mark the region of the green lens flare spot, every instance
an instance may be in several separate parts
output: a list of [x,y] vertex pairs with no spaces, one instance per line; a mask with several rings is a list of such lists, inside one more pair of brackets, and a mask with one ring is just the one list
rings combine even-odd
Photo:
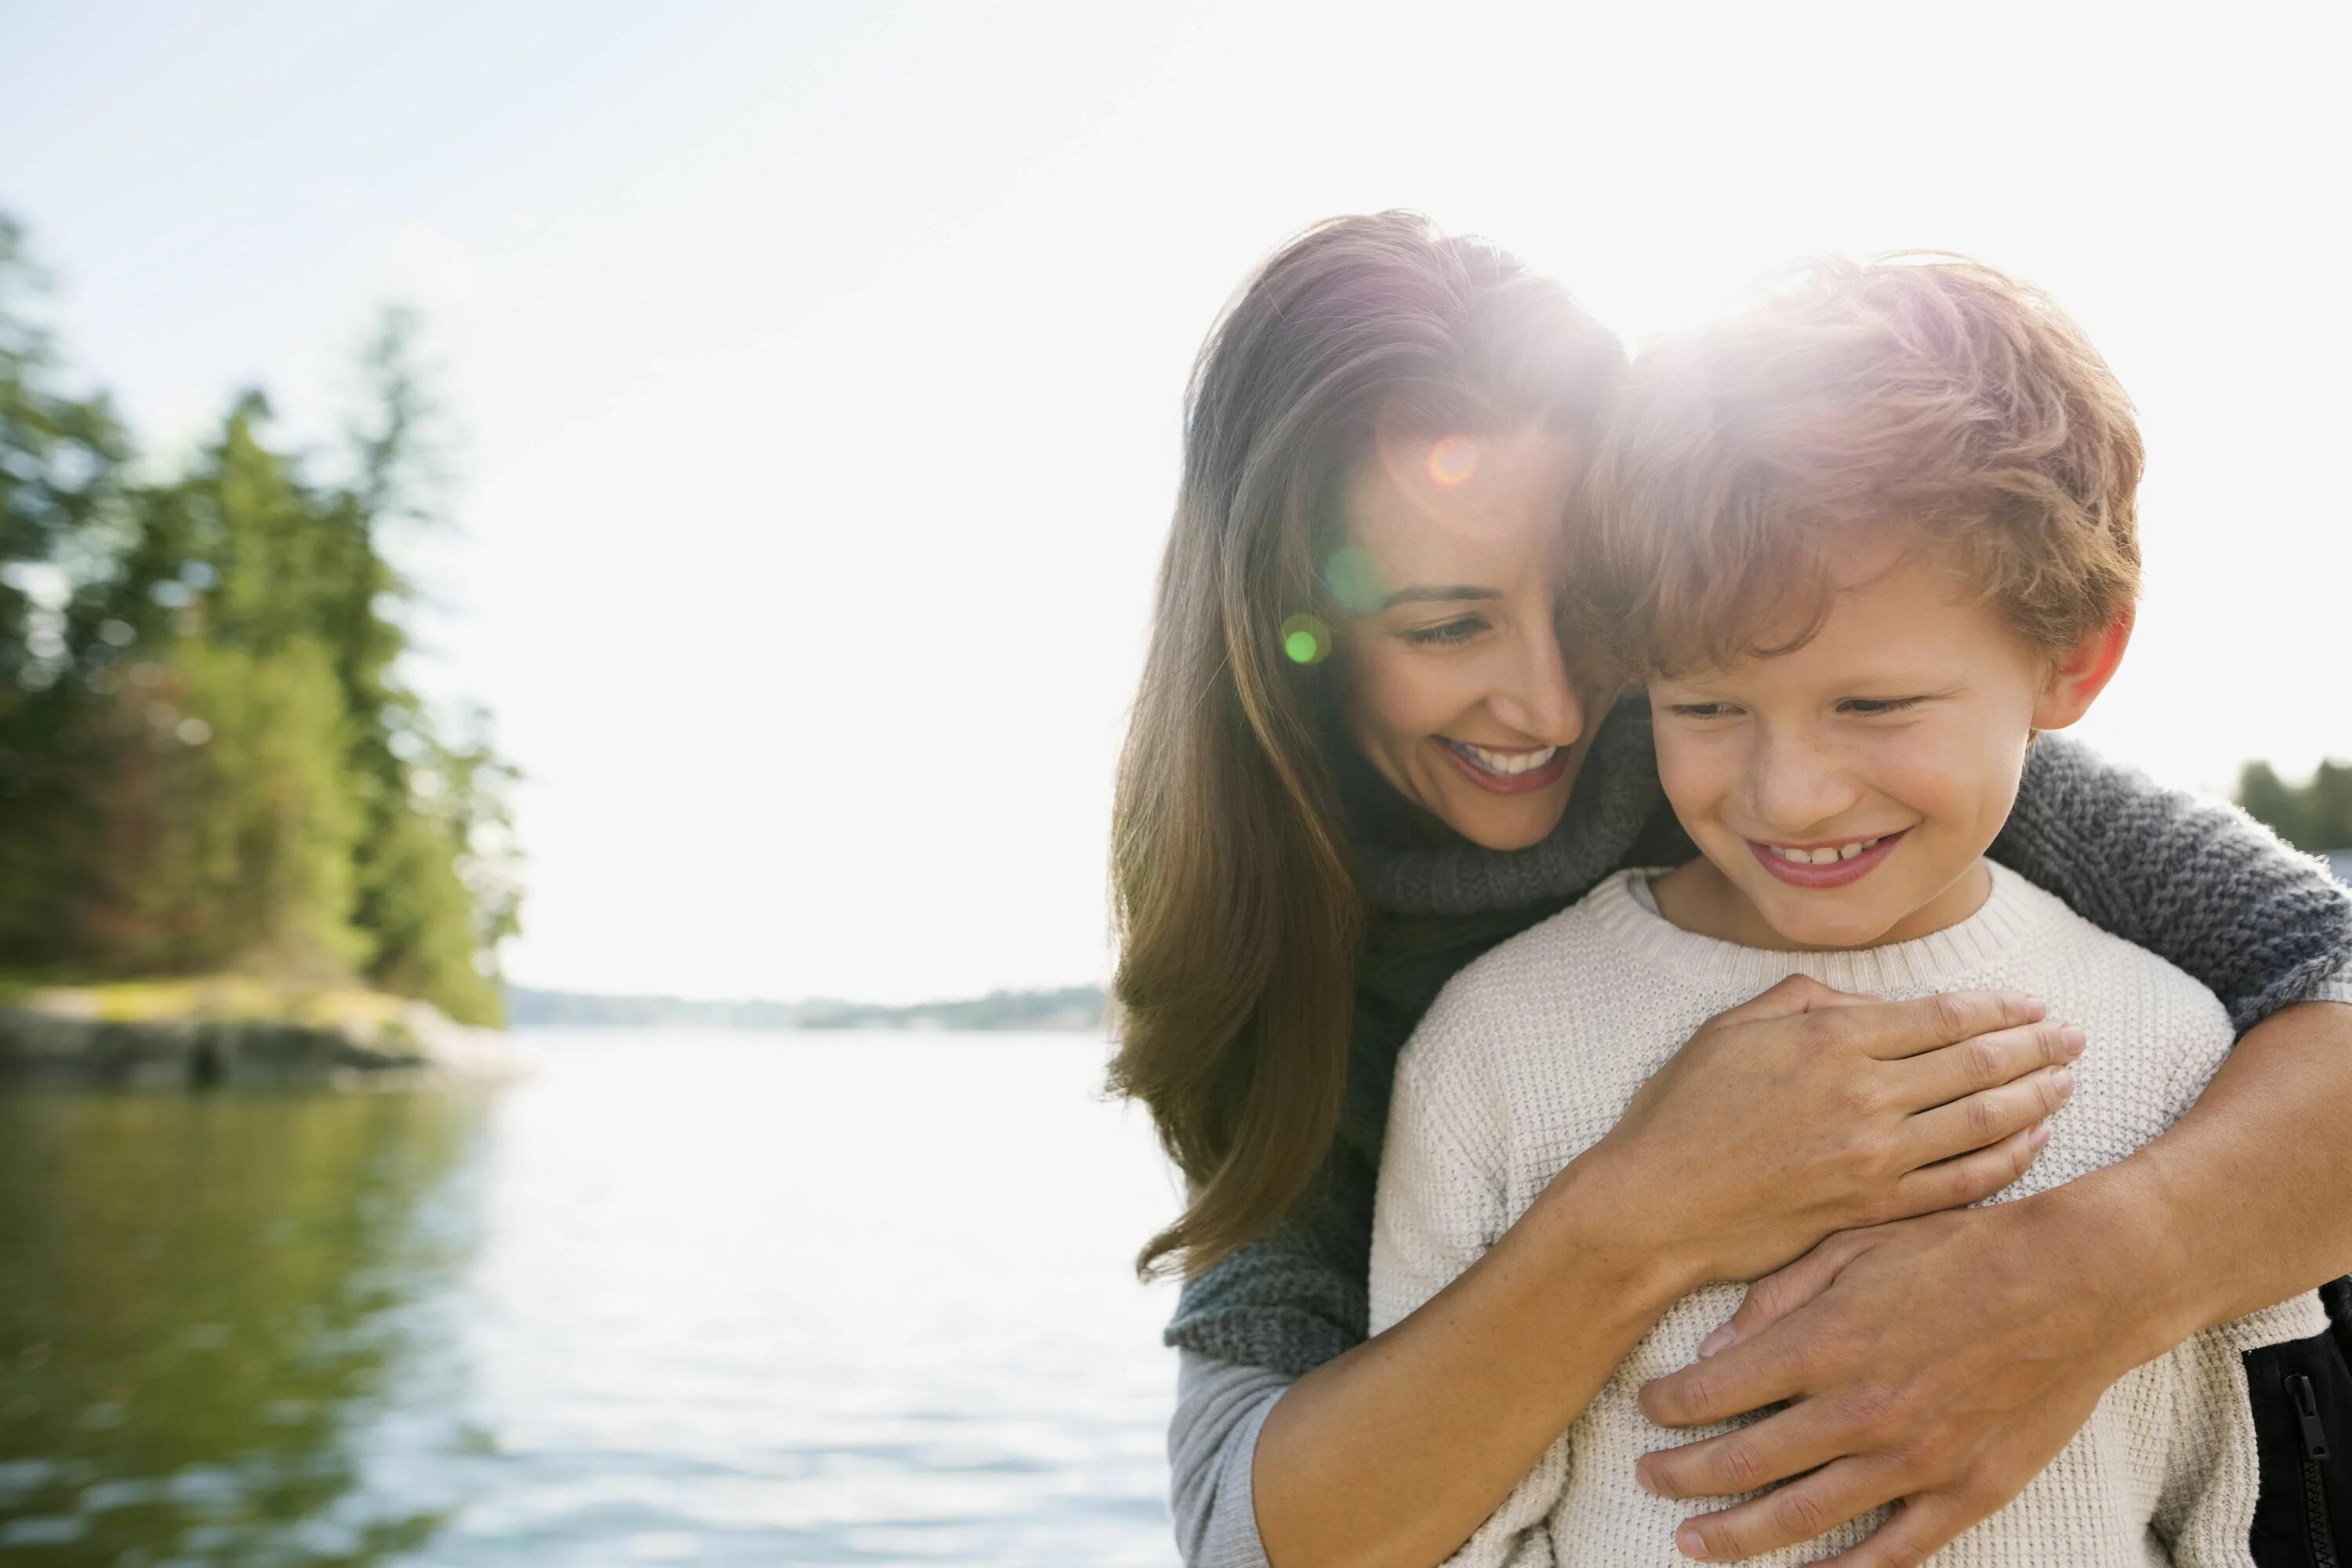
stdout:
[[1325,579],[1335,599],[1353,616],[1375,615],[1384,606],[1388,593],[1385,577],[1375,557],[1359,546],[1349,545],[1335,552],[1326,563]]
[[1286,617],[1281,627],[1282,642],[1285,653],[1294,662],[1304,665],[1318,664],[1328,657],[1332,645],[1331,629],[1319,616],[1302,613]]

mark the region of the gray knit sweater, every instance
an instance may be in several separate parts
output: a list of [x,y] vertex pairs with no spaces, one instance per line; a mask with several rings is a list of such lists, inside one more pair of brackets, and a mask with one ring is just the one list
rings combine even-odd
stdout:
[[[1646,716],[1637,699],[1620,707],[1600,734],[1561,826],[1539,845],[1514,853],[1460,847],[1402,850],[1359,845],[1376,908],[1359,968],[1347,1101],[1338,1136],[1316,1185],[1283,1225],[1186,1284],[1164,1340],[1181,1352],[1170,1449],[1178,1536],[1188,1568],[1266,1568],[1249,1490],[1254,1445],[1266,1413],[1292,1380],[1363,1340],[1373,1192],[1397,1052],[1448,977],[1491,947],[1565,907],[1620,866],[1673,864],[1693,856],[1657,785]],[[2042,737],[2030,754],[2015,809],[1990,854],[2105,929],[2169,961],[2217,994],[2241,1033],[2284,1005],[2315,999],[2352,1002],[2352,894],[2234,807],[2158,786],[2058,735]]]

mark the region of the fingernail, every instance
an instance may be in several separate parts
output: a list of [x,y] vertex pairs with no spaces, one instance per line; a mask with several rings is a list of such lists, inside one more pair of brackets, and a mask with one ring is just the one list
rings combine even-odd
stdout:
[[2029,1135],[2029,1141],[2032,1145],[2038,1148],[2046,1145],[2052,1133],[2047,1119],[2034,1125]]
[[1709,1357],[1732,1344],[1737,1339],[1737,1333],[1728,1323],[1719,1327],[1706,1336],[1697,1346],[1697,1355],[1701,1358]]
[[2070,1025],[2062,1028],[2061,1037],[2070,1060],[2080,1056],[2087,1042],[2086,1033],[2079,1027]]
[[1676,1547],[1686,1556],[1694,1559],[1705,1560],[1706,1551],[1702,1536],[1696,1527],[1685,1524],[1676,1533]]
[[2062,1094],[2070,1094],[2074,1085],[2074,1075],[2071,1068],[2060,1067],[2053,1069],[2052,1080],[2054,1088]]
[[1654,1496],[1661,1496],[1664,1495],[1653,1481],[1645,1468],[1637,1465],[1635,1478],[1638,1485],[1646,1492]]

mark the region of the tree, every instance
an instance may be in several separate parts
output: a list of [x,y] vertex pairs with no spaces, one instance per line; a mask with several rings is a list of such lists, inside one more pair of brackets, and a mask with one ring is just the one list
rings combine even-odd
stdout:
[[2314,854],[2352,848],[2352,763],[2322,762],[2310,781],[2297,787],[2284,783],[2267,763],[2250,763],[2242,769],[2237,794],[2238,803],[2294,847]]
[[127,438],[104,396],[76,396],[64,389],[49,332],[37,321],[48,282],[26,258],[20,226],[0,213],[0,951],[54,957],[59,902],[80,891],[87,856],[105,829],[80,790],[98,739],[85,679],[112,664],[130,639],[127,629],[89,615],[82,590],[100,569],[117,513],[120,477],[130,454]]
[[236,398],[215,438],[178,475],[129,483],[131,447],[101,397],[77,400],[59,391],[50,339],[30,322],[38,279],[23,259],[20,231],[0,217],[0,965],[113,974],[229,967],[320,976],[341,973],[432,1002],[465,1022],[498,1021],[497,947],[517,930],[521,882],[507,790],[517,775],[491,746],[487,712],[470,710],[455,739],[401,676],[415,589],[390,563],[387,533],[439,521],[438,413],[415,364],[415,317],[389,310],[362,357],[369,407],[352,428],[343,479],[319,480],[315,462],[272,443],[270,404],[257,390]]

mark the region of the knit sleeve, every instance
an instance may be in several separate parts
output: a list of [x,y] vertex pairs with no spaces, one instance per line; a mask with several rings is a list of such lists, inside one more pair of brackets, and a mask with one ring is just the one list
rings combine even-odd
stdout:
[[[1502,1233],[1509,1217],[1502,1173],[1507,1140],[1496,1096],[1479,1068],[1484,1054],[1498,1047],[1498,1031],[1462,998],[1482,993],[1458,986],[1443,994],[1400,1059],[1381,1165],[1373,1223],[1370,1276],[1370,1324],[1374,1333],[1408,1316],[1463,1273]],[[1552,1568],[1554,1559],[1544,1521],[1567,1481],[1570,1443],[1564,1434],[1471,1537],[1447,1561],[1449,1568]]]
[[1342,1142],[1333,1148],[1315,1187],[1289,1217],[1182,1284],[1175,1314],[1163,1332],[1164,1343],[1223,1362],[1264,1368],[1296,1378],[1353,1348],[1365,1338],[1365,1285],[1363,1248],[1371,1226],[1373,1171],[1364,1152]]
[[2218,994],[2242,1034],[2280,1008],[2305,1000],[2335,997],[2352,957],[2352,890],[2336,882],[2315,859],[2298,854],[2234,805],[2158,785],[2135,771],[2111,763],[2063,735],[2043,735],[2032,749],[2011,816],[1992,848],[1993,858],[2058,896],[2087,920],[2168,960]]
[[1496,1032],[1467,999],[1480,994],[1477,987],[1455,986],[1443,994],[1399,1059],[1376,1191],[1370,1265],[1369,1328],[1375,1334],[1412,1313],[1470,1267],[1502,1235],[1508,1219],[1503,1173],[1506,1131],[1479,1054],[1496,1047]]

